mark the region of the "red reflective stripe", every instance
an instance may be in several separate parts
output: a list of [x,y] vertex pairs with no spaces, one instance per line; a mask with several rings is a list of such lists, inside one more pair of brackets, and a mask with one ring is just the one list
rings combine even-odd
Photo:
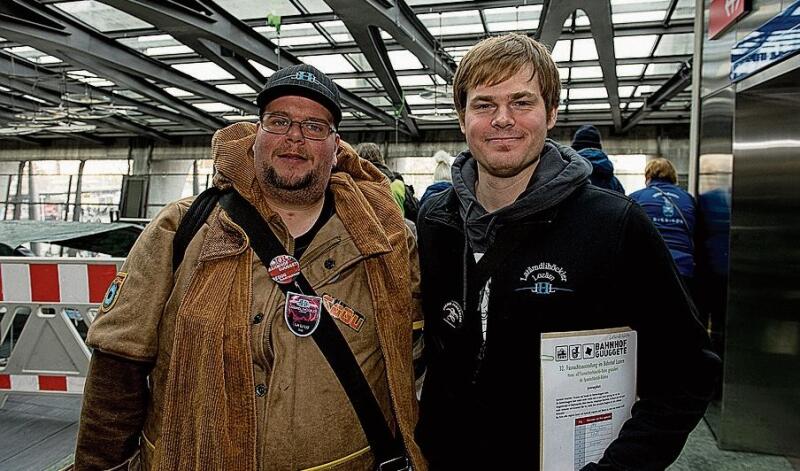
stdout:
[[0,389],[11,389],[11,380],[10,375],[6,374],[0,374]]
[[52,376],[38,375],[39,385],[39,389],[43,391],[67,391],[67,381],[65,376]]
[[89,288],[89,303],[99,303],[103,301],[106,292],[109,286],[115,277],[117,270],[116,265],[87,265]]
[[34,302],[60,302],[60,293],[58,275],[58,268],[57,264],[30,264],[31,300]]

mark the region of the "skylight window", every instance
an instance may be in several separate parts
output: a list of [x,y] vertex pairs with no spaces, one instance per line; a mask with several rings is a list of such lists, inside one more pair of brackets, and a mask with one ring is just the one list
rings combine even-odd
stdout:
[[234,111],[237,109],[227,104],[216,102],[204,102],[202,103],[192,103],[192,105],[204,111],[213,113]]
[[456,34],[479,33],[485,33],[478,10],[469,10],[467,11],[462,11],[439,13],[430,13],[417,15],[418,17],[428,29],[432,35],[436,37]]
[[607,90],[603,87],[592,87],[588,88],[573,88],[569,89],[569,100],[582,99],[596,99],[607,98]]
[[194,94],[180,88],[174,87],[167,87],[163,89],[165,91],[171,95],[177,97],[183,97],[194,96]]
[[353,38],[346,27],[342,21],[336,20],[338,21],[330,21],[322,22],[318,23],[319,26],[326,30],[333,40],[338,43],[344,42],[348,42],[353,41]]
[[251,88],[251,87],[245,84],[239,83],[232,84],[217,85],[217,88],[229,93],[237,95],[254,94],[257,92]]
[[484,14],[490,32],[529,30],[538,28],[542,7],[541,5],[529,5],[531,6],[507,7],[503,8],[485,9]]
[[691,54],[693,50],[693,33],[686,33],[682,34],[663,34],[654,55],[658,56],[669,55],[682,55]]
[[616,70],[618,76],[623,77],[640,76],[644,68],[644,64],[627,64],[623,65],[617,65]]
[[610,109],[610,103],[570,103],[568,107],[569,111],[584,110],[606,110]]
[[252,60],[248,60],[248,63],[256,69],[262,76],[267,77],[272,76],[270,75],[274,74],[274,70],[270,68]]
[[320,55],[304,56],[300,58],[306,63],[312,65],[321,71],[327,74],[334,73],[356,72],[354,68],[341,54],[332,54],[328,55]]
[[153,26],[146,22],[113,7],[91,0],[81,0],[54,4],[55,7],[102,32],[106,32],[116,30],[123,30],[153,28]]
[[574,40],[572,58],[572,60],[596,60],[598,57],[596,46],[593,38],[587,38],[585,39],[578,39]]
[[38,64],[53,64],[63,62],[59,59],[29,46],[18,46],[16,47],[4,48],[4,50],[14,55]]
[[560,40],[556,42],[556,43],[552,51],[552,57],[555,62],[564,62],[570,60],[570,40]]
[[649,55],[657,38],[657,35],[642,35],[638,36],[632,36],[614,37],[614,43],[615,53],[617,58],[645,57]]
[[411,75],[407,76],[398,76],[398,81],[401,86],[414,86],[433,85],[432,79],[427,75]]
[[411,70],[422,69],[423,67],[417,57],[409,51],[405,50],[396,50],[392,51],[388,51],[389,58],[391,62],[392,66],[395,70]]
[[195,52],[190,47],[183,45],[179,45],[175,46],[169,46],[146,48],[143,52],[145,55],[152,56],[170,55],[179,54],[189,54]]
[[229,73],[217,65],[211,62],[198,62],[194,63],[171,64],[172,67],[199,80],[218,80],[233,79],[234,77]]
[[590,66],[588,67],[572,67],[572,73],[571,78],[575,79],[602,78],[602,71],[601,67],[597,66]]
[[266,2],[262,0],[216,0],[216,3],[225,9],[234,16],[240,19],[262,19],[266,20],[267,15],[271,13],[282,16],[293,15],[297,15],[301,13],[287,0],[273,0]]

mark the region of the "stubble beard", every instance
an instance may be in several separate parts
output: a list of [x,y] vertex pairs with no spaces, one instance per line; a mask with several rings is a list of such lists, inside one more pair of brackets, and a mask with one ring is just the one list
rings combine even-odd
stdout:
[[316,202],[323,197],[326,184],[322,179],[319,169],[313,169],[304,176],[297,178],[287,178],[283,177],[276,172],[275,168],[270,165],[266,165],[262,171],[261,186],[267,197],[281,201],[296,204],[311,204]]

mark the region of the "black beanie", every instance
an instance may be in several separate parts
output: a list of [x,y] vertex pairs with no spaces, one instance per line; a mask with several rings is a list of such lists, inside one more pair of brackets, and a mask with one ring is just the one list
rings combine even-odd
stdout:
[[571,147],[577,151],[586,148],[591,148],[602,149],[601,138],[599,130],[594,125],[581,125],[575,133]]

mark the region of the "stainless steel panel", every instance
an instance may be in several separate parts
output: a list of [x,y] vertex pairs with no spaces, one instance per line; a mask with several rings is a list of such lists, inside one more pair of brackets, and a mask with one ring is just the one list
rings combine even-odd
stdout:
[[726,337],[723,396],[719,440],[722,447],[800,456],[800,250],[796,242],[800,239],[800,90],[800,68],[736,95],[734,133],[733,186],[730,277]]

